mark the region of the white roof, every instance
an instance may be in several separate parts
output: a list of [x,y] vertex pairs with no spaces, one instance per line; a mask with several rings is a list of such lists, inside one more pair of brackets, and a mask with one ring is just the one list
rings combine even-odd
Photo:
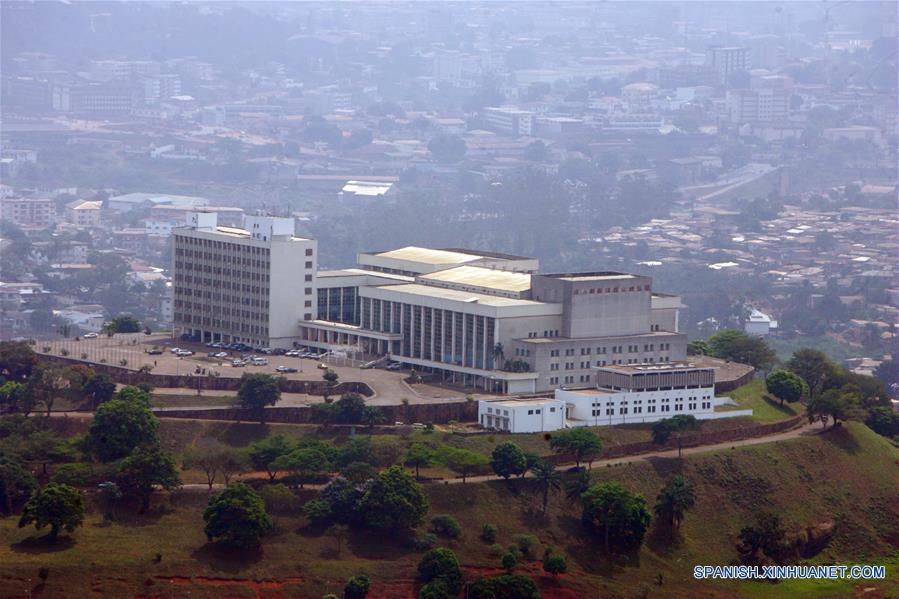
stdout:
[[466,265],[440,271],[419,277],[425,280],[441,281],[449,283],[516,292],[522,292],[531,288],[531,274],[498,270],[494,269]]
[[428,264],[460,264],[479,260],[481,256],[450,251],[412,246],[407,246],[402,248],[373,254],[382,257]]
[[343,192],[361,196],[378,196],[383,195],[390,190],[392,183],[365,181],[351,181],[346,182],[342,189]]
[[522,306],[543,306],[548,304],[541,302],[463,291],[417,284],[401,284],[391,286],[375,288],[391,293],[417,295],[470,304],[477,304],[495,307]]

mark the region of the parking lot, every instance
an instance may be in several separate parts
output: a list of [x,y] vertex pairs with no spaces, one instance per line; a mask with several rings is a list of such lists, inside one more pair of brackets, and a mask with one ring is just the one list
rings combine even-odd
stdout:
[[[408,385],[403,379],[409,376],[409,371],[389,371],[382,368],[365,369],[346,365],[347,359],[328,357],[316,360],[283,355],[266,355],[259,352],[227,350],[207,347],[198,343],[188,343],[172,339],[169,335],[133,333],[76,340],[72,338],[52,341],[39,341],[36,348],[39,352],[136,369],[147,366],[154,373],[166,374],[233,377],[238,378],[245,372],[261,372],[298,380],[320,380],[324,371],[322,365],[337,372],[340,381],[366,382],[376,393],[368,402],[374,405],[398,405],[405,397],[411,403],[442,401],[457,401],[467,394],[479,394],[476,390],[453,389],[427,384]],[[250,355],[264,358],[268,364],[249,363],[239,367],[232,366],[232,361]],[[191,356],[178,356],[171,352],[175,347],[193,352]],[[295,368],[297,372],[278,372],[278,367]],[[209,357],[210,352],[225,352],[225,357]]]

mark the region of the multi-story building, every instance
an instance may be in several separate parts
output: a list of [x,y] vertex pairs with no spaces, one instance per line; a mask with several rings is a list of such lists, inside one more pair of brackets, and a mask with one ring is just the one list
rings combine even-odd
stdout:
[[678,331],[679,297],[653,294],[649,277],[616,272],[537,274],[538,261],[523,257],[458,249],[444,250],[408,247],[392,251],[359,254],[357,268],[317,273],[317,318],[300,321],[297,344],[329,350],[355,349],[372,356],[386,356],[448,380],[500,392],[542,391],[565,385],[588,383],[593,368],[608,365],[667,362],[686,358],[686,337]]
[[518,109],[513,107],[504,106],[502,107],[490,107],[484,108],[483,114],[484,118],[491,127],[500,132],[516,135],[521,135],[528,136],[532,134],[534,125],[534,120],[535,116],[533,112]]
[[749,70],[751,67],[751,52],[749,48],[743,47],[736,47],[714,46],[707,49],[706,54],[706,65],[714,69],[718,75],[718,79],[720,83],[725,83],[730,75],[736,72]]
[[52,200],[48,199],[20,198],[4,198],[0,203],[0,218],[20,226],[41,228],[49,226],[53,221],[55,213],[55,206]]
[[729,118],[730,122],[738,124],[746,123],[771,122],[779,122],[786,121],[789,115],[789,95],[784,89],[766,88],[752,89],[729,90],[726,95]]
[[94,200],[76,200],[66,205],[66,218],[69,223],[82,227],[99,227],[101,223],[102,213],[102,201]]
[[189,213],[187,226],[172,230],[174,254],[172,277],[174,326],[188,338],[200,341],[242,342],[256,346],[289,347],[297,338],[299,322],[314,320],[317,311],[315,285],[317,258],[317,241],[294,236],[294,219],[265,216],[245,216],[243,228],[219,226],[215,212]]

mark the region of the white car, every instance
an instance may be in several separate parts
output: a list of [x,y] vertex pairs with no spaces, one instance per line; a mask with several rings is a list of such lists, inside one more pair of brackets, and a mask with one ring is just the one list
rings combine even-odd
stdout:
[[224,358],[228,357],[229,354],[226,352],[218,352],[214,354],[214,357],[219,358]]
[[195,353],[194,352],[187,350],[179,350],[174,354],[177,356],[182,357],[186,357],[191,356]]
[[83,335],[84,340],[85,339],[89,339],[96,338],[98,337],[98,333],[92,332],[90,332]]

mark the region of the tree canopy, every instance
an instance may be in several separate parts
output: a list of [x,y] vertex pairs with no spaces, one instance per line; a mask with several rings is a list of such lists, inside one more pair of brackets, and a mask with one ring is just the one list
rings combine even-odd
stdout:
[[492,453],[490,462],[493,470],[497,475],[507,480],[512,476],[525,474],[527,465],[527,461],[524,453],[518,445],[510,441],[499,444],[495,447]]
[[78,490],[68,485],[62,484],[50,483],[35,492],[26,504],[18,524],[20,528],[33,523],[38,530],[46,526],[50,527],[50,539],[55,540],[61,530],[72,533],[77,527],[82,525],[84,518],[84,505],[82,497]]
[[371,484],[360,500],[359,515],[369,527],[390,531],[403,531],[418,525],[423,519],[428,509],[428,500],[421,487],[401,466],[392,466],[381,473]]
[[237,482],[228,485],[225,490],[211,498],[203,513],[203,518],[206,523],[204,531],[210,541],[216,540],[223,545],[244,549],[250,549],[258,546],[262,536],[273,528],[273,523],[266,511],[264,502],[257,492],[245,483]]
[[765,382],[767,391],[779,399],[783,402],[795,403],[805,396],[809,395],[809,388],[806,382],[798,375],[789,371],[783,370],[776,370],[767,376]]
[[645,506],[645,500],[642,496],[632,493],[616,482],[608,482],[591,486],[581,497],[583,509],[582,522],[590,531],[601,533],[607,550],[613,545],[626,548],[638,547],[642,541],[651,519],[650,515]]
[[89,427],[87,441],[92,452],[101,462],[111,462],[128,456],[137,447],[143,445],[158,445],[158,419],[153,415],[148,406],[140,402],[118,399],[114,399],[99,406]]

